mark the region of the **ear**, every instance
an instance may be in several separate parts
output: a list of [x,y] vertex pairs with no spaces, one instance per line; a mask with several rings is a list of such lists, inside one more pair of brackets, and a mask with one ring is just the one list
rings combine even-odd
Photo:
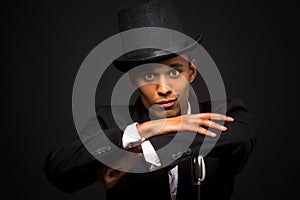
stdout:
[[192,59],[191,63],[190,61],[189,70],[189,83],[192,83],[196,77],[197,74],[196,61],[195,59]]
[[104,189],[108,189],[114,186],[118,181],[118,180],[126,173],[112,168],[106,167],[102,167],[104,168],[100,168],[97,170],[98,180],[97,178],[97,183],[102,185]]

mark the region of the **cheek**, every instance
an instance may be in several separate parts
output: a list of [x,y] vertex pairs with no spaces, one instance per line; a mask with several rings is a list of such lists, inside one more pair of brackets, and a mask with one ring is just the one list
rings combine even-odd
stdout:
[[155,91],[153,86],[149,84],[145,85],[144,85],[140,87],[139,86],[139,91],[142,97],[143,95],[144,99],[145,97],[147,101],[151,102],[152,98],[153,100],[154,95],[154,91]]
[[181,96],[182,97],[188,96],[189,92],[189,85],[190,85],[187,81],[186,79],[182,79],[179,81],[175,83],[176,87],[174,87],[174,91],[176,94]]

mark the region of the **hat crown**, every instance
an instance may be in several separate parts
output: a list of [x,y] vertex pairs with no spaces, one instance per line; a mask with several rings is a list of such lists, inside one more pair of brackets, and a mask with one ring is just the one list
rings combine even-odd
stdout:
[[183,26],[180,22],[179,18],[174,5],[171,0],[139,0],[120,9],[117,14],[119,23],[119,28],[120,32],[136,28],[147,27],[158,27],[172,29],[180,32],[184,32]]
[[195,41],[182,34],[185,32],[172,1],[170,0],[138,0],[134,3],[132,3],[120,9],[117,14],[119,23],[120,36],[123,48],[123,55],[116,59],[113,63],[118,70],[125,72],[139,65],[152,62],[162,62],[162,61],[183,53],[196,46],[197,43],[201,41],[202,35],[198,36]]

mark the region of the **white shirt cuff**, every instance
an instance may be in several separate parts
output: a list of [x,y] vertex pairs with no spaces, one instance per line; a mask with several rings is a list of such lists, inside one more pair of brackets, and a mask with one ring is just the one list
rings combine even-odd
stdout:
[[124,131],[124,133],[122,139],[122,144],[124,149],[127,149],[140,145],[145,139],[140,136],[137,129],[137,124],[139,124],[135,122],[134,124],[128,125]]
[[122,144],[124,149],[128,149],[136,146],[141,145],[142,151],[143,149],[143,154],[146,161],[152,165],[149,170],[153,169],[153,171],[156,167],[160,167],[161,165],[159,157],[155,150],[150,141],[145,141],[145,139],[140,136],[137,129],[137,124],[139,123],[134,123],[129,125],[128,125],[124,131],[124,133],[122,139]]

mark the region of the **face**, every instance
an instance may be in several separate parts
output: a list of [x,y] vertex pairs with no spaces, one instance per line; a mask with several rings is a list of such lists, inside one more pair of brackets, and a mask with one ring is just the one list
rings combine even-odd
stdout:
[[146,65],[146,67],[142,67],[142,70],[138,70],[133,77],[134,84],[139,88],[141,99],[144,105],[149,111],[150,108],[152,114],[159,118],[179,116],[178,115],[187,113],[189,93],[189,86],[195,78],[196,74],[196,64],[194,59],[189,63],[186,55],[181,55],[162,62],[157,64]]

